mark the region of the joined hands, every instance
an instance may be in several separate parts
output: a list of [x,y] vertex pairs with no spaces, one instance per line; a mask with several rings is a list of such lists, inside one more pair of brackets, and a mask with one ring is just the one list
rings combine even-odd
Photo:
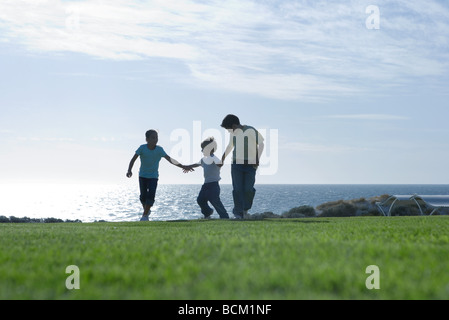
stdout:
[[183,165],[181,168],[182,168],[184,173],[187,173],[195,171],[192,166],[187,166]]

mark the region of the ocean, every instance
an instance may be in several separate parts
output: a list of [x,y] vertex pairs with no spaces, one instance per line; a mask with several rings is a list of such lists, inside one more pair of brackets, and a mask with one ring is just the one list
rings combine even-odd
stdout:
[[[142,213],[142,208],[139,201],[138,186],[133,184],[115,185],[44,185],[0,185],[1,200],[0,205],[0,216],[7,216],[37,218],[56,218],[66,220],[80,220],[84,222],[90,222],[103,220],[112,222],[129,221],[138,221]],[[368,198],[385,194],[418,194],[449,195],[449,185],[260,185],[256,185],[256,195],[251,213],[273,212],[279,214],[298,206],[307,205],[315,207],[323,203],[331,201]],[[156,221],[191,219],[200,219],[202,215],[196,201],[201,185],[159,185],[157,192],[155,205],[149,220]],[[221,200],[230,214],[233,207],[231,185],[221,185]],[[215,212],[212,218],[219,218]]]

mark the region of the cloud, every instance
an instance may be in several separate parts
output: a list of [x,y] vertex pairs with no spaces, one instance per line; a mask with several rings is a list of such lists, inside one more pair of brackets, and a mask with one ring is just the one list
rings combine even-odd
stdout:
[[220,71],[218,67],[199,65],[190,65],[190,69],[194,77],[203,83],[228,90],[246,93],[261,94],[269,98],[278,99],[294,100],[299,99],[311,101],[321,101],[326,100],[330,92],[339,92],[339,94],[353,94],[357,89],[330,81],[313,75],[291,74],[284,74],[280,73],[274,74],[246,72],[242,71],[223,68]]
[[6,26],[6,32],[8,36],[22,43],[31,50],[57,52],[75,52],[87,54],[98,58],[118,60],[135,60],[153,57],[175,58],[188,60],[196,56],[195,49],[174,35],[171,30],[171,25],[182,22],[174,15],[159,9],[154,10],[141,4],[133,4],[128,1],[99,1],[101,0],[69,2],[57,0],[40,1],[36,3],[32,0],[7,1],[0,3],[0,18]]
[[302,142],[288,142],[281,145],[279,149],[289,150],[289,151],[305,153],[322,153],[327,154],[334,153],[332,154],[338,153],[342,153],[352,151],[358,151],[362,149],[349,146],[332,144],[332,145],[321,144]]
[[60,137],[36,137],[38,136],[28,137],[21,136],[14,138],[18,141],[27,142],[73,142],[76,140],[72,138]]
[[403,120],[409,120],[410,118],[408,117],[395,115],[383,114],[348,114],[344,115],[331,115],[327,116],[327,118],[340,119],[345,119],[364,120],[382,121]]
[[368,30],[364,24],[368,16],[365,11],[370,1],[279,1],[231,0],[225,1],[165,0],[143,1],[112,0],[108,1],[96,0],[70,2],[59,0],[1,0],[0,5],[0,27],[3,41],[19,43],[29,50],[39,52],[73,52],[86,54],[95,58],[115,60],[143,60],[157,58],[173,59],[187,65],[193,84],[287,100],[325,100],[332,97],[403,86],[418,78],[445,76],[449,68],[449,7],[436,1],[405,0],[397,1],[378,1],[381,15],[380,30]]

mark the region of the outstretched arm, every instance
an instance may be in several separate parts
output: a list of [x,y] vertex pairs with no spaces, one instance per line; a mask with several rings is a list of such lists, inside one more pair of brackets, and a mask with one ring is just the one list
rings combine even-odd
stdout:
[[136,153],[131,160],[129,164],[128,171],[126,175],[129,178],[133,177],[132,176],[132,169],[134,165],[135,162],[139,156]]
[[167,155],[163,157],[165,158],[165,159],[172,164],[178,167],[183,169],[184,170],[193,171],[193,169],[183,165],[176,160]]

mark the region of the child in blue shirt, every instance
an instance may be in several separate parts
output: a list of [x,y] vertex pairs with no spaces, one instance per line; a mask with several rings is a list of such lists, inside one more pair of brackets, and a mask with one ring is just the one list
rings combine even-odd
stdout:
[[205,180],[197,199],[197,202],[201,209],[201,211],[205,218],[209,218],[212,214],[214,210],[207,204],[210,202],[217,212],[221,219],[229,219],[229,216],[220,198],[220,190],[219,181],[221,180],[220,173],[221,167],[218,165],[222,162],[214,155],[214,152],[217,148],[217,143],[215,142],[213,137],[211,137],[202,142],[201,146],[204,157],[198,163],[188,166],[187,165],[183,172],[188,172],[199,166],[203,167]]
[[126,176],[131,179],[132,175],[132,169],[137,158],[140,157],[141,163],[139,173],[140,201],[143,207],[144,211],[143,215],[140,221],[149,221],[149,216],[151,212],[151,208],[154,204],[159,175],[159,163],[162,157],[164,158],[172,164],[185,170],[185,172],[194,169],[189,169],[167,155],[163,148],[157,145],[158,139],[158,133],[154,130],[150,130],[145,133],[147,144],[142,145],[137,149],[135,154],[131,160],[129,166]]

